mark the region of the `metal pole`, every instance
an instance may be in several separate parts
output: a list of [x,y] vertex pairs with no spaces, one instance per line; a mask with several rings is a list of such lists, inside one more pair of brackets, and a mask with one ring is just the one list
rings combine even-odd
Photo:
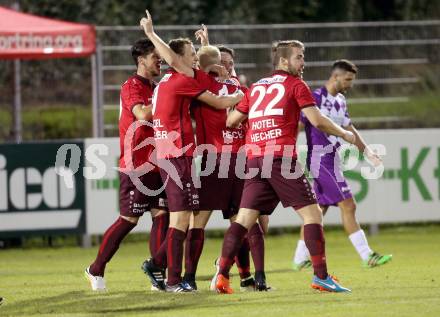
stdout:
[[[99,137],[99,111],[98,88],[97,63],[97,57],[96,53],[91,56],[91,72],[92,94],[92,98],[93,132],[92,136],[95,138]],[[79,240],[80,245],[84,248],[88,248],[92,247],[92,237],[87,231],[87,226],[86,231],[83,235],[80,235]],[[87,220],[88,214],[88,209],[86,206],[85,212]]]
[[93,138],[97,138],[99,135],[99,110],[98,91],[98,87],[97,66],[97,55],[96,53],[91,56],[91,67],[92,79],[91,77],[92,83],[92,99],[93,131]]
[[22,119],[21,114],[22,110],[21,87],[21,64],[19,59],[15,59],[14,62],[14,138],[16,143],[22,143]]
[[104,137],[104,92],[103,71],[103,67],[102,46],[98,42],[96,52],[96,60],[97,82],[97,102],[98,100],[97,109],[97,114],[98,137]]

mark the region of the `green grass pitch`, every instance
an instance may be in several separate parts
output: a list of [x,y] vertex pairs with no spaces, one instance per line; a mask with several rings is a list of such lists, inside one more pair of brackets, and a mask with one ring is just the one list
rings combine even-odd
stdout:
[[125,242],[107,267],[106,276],[108,292],[97,294],[89,290],[89,285],[83,276],[83,270],[94,258],[98,248],[84,249],[73,247],[0,250],[0,297],[6,298],[0,308],[0,316],[180,316],[267,316],[271,317],[300,316],[440,316],[440,226],[434,225],[413,227],[396,227],[382,230],[379,235],[369,237],[370,245],[379,252],[389,252],[394,254],[393,261],[385,266],[372,269],[361,268],[360,260],[344,233],[338,230],[328,230],[326,237],[327,253],[329,272],[335,274],[343,285],[352,289],[352,294],[338,294],[320,293],[309,288],[312,275],[311,269],[297,273],[291,271],[290,263],[297,236],[293,233],[266,237],[266,266],[268,283],[277,289],[273,292],[257,293],[239,293],[239,280],[234,267],[232,285],[238,292],[233,295],[218,295],[207,290],[213,271],[213,263],[221,247],[221,239],[207,238],[199,267],[198,278],[199,292],[195,294],[168,294],[148,291],[150,286],[139,267],[147,254],[147,242]]

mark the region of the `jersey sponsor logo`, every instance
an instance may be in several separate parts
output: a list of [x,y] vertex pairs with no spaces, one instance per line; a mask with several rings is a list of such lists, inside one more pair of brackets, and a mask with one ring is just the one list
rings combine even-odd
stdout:
[[271,130],[268,130],[270,131],[251,133],[251,140],[254,144],[255,143],[268,140],[275,139],[281,136],[283,134],[282,133],[281,129],[275,129]]
[[227,84],[237,86],[239,87],[240,85],[238,81],[239,80],[233,79],[235,78],[226,79],[222,79],[218,77],[216,77],[215,80],[220,83],[225,84]]
[[264,120],[260,120],[252,122],[252,130],[259,130],[273,128],[279,127],[278,126],[275,121],[275,119],[262,119]]
[[265,78],[261,79],[254,84],[256,85],[270,85],[274,83],[280,83],[284,82],[287,78],[287,76],[277,75],[267,78]]
[[241,130],[232,131],[228,130],[222,130],[223,138],[226,139],[244,139],[244,132]]

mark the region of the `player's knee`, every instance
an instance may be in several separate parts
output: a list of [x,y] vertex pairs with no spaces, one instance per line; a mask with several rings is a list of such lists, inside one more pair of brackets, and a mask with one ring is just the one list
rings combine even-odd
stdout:
[[298,210],[297,211],[302,218],[304,223],[304,224],[317,223],[322,223],[322,221],[323,217],[322,212],[318,205],[314,204],[315,205],[309,205],[302,208]]
[[350,201],[344,205],[344,210],[342,211],[349,215],[354,215],[356,212],[357,207],[355,202],[354,201]]
[[204,229],[210,217],[211,213],[210,211],[200,211],[198,212],[193,214],[190,225],[190,229],[195,228]]
[[122,216],[120,217],[127,221],[131,223],[136,224],[138,223],[139,217],[134,217]]
[[236,222],[248,229],[253,225],[255,224],[259,215],[258,211],[247,209],[240,209],[240,210],[237,216]]
[[175,228],[182,231],[186,231],[189,225],[190,221],[191,212],[185,211],[179,211],[181,212],[176,212],[170,213],[170,223],[169,227]]

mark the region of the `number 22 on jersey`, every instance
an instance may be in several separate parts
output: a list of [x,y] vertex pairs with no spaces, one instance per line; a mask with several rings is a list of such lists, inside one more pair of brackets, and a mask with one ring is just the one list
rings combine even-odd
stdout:
[[[252,119],[260,117],[271,116],[283,115],[283,108],[274,108],[280,101],[284,96],[285,92],[285,88],[282,84],[276,83],[267,87],[260,85],[253,86],[250,96],[253,97],[257,94],[257,97],[255,101],[252,105],[249,112],[249,119]],[[262,109],[258,109],[267,95],[269,95],[273,98],[267,101],[267,105]]]

